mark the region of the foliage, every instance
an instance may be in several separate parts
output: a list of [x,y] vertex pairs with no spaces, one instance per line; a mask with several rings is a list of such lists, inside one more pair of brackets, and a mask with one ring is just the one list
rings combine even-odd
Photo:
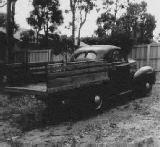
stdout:
[[150,41],[151,39],[152,41],[153,36],[153,32],[156,27],[156,21],[154,16],[148,13],[144,13],[143,17],[142,18],[142,22],[139,24],[140,28],[140,33],[141,33],[137,40],[138,43],[149,43]]
[[104,12],[102,13],[100,17],[97,18],[97,22],[98,28],[95,32],[99,37],[104,35],[104,31],[106,35],[110,35],[115,28],[116,28],[117,18],[118,20],[117,15],[119,11],[119,10],[123,10],[125,8],[125,4],[121,1],[121,2],[118,0],[104,0],[103,5]]
[[34,42],[35,38],[35,32],[32,30],[27,30],[20,33],[20,39],[24,42],[29,43],[30,42]]
[[[126,6],[121,7],[122,9],[126,8],[126,12],[124,13],[118,18],[113,14],[109,8],[109,6],[106,12],[101,14],[101,15],[97,20],[98,29],[94,32],[98,35],[97,36],[103,39],[103,38],[107,38],[107,41],[114,43],[115,45],[119,45],[124,48],[125,48],[127,54],[129,51],[129,46],[135,44],[148,43],[152,40],[153,36],[153,32],[156,26],[156,24],[155,17],[147,12],[147,3],[143,1],[140,3],[131,2]],[[113,5],[113,3],[110,4]]]
[[106,36],[106,30],[101,26],[99,26],[95,32],[96,36],[97,34],[99,38],[100,37],[101,38]]
[[[3,61],[5,61],[5,57],[6,53],[5,55],[8,45],[7,47],[7,37],[6,33],[0,31],[0,62]],[[18,39],[12,38],[11,43],[12,41],[13,45],[14,47],[14,43],[18,41],[16,40]]]
[[[5,28],[7,24],[7,17],[6,13],[0,13],[0,27]],[[12,22],[13,32],[15,33],[19,28],[19,26],[14,22]]]
[[6,50],[5,57],[6,62],[12,62],[13,58],[13,49],[14,43],[13,34],[17,31],[19,27],[15,22],[14,15],[15,17],[15,5],[17,0],[3,0],[1,1],[0,2],[0,7],[5,7],[3,6],[7,5],[7,14],[1,14],[0,21],[0,27],[2,27],[6,28],[7,36],[7,46]]
[[145,2],[141,2],[140,4],[136,3],[130,3],[128,8],[126,14],[119,18],[117,27],[118,25],[119,30],[123,30],[124,31],[128,34],[130,34],[130,37],[135,39],[135,42],[139,44],[140,43],[149,43],[150,41],[153,37],[153,32],[156,26],[156,24],[155,17],[152,15],[146,12],[147,10],[147,3]]
[[[52,52],[55,54],[63,54],[64,52],[68,52],[72,53],[73,52],[72,48],[73,50],[73,46],[72,39],[67,37],[68,36],[62,35],[64,36],[60,36],[57,34],[48,34],[49,38],[48,43],[48,48],[52,49]],[[42,36],[40,40],[39,48],[40,48],[44,49],[46,46],[45,40],[45,36]]]
[[99,37],[105,35],[110,35],[110,31],[114,29],[115,27],[115,20],[116,22],[115,17],[113,14],[109,13],[102,13],[101,15],[97,20],[98,29],[94,32],[99,36]]
[[123,54],[128,54],[134,44],[135,43],[133,39],[129,38],[129,37],[126,33],[118,32],[120,33],[116,33],[110,36],[98,37],[86,37],[82,38],[82,41],[87,44],[92,45],[113,45],[121,47],[123,52],[125,53]]
[[4,60],[6,47],[7,45],[7,41],[6,34],[2,32],[0,32],[0,58],[1,62],[3,60],[4,62],[5,58]]
[[33,3],[34,9],[35,10],[31,11],[30,16],[27,20],[28,24],[30,24],[37,32],[37,40],[38,38],[39,33],[42,29],[44,31],[47,41],[48,39],[48,33],[50,32],[54,32],[58,24],[59,26],[63,21],[62,13],[60,9],[59,11],[59,1],[57,0],[33,0]]
[[0,27],[3,27],[4,28],[6,24],[6,14],[4,13],[0,13]]

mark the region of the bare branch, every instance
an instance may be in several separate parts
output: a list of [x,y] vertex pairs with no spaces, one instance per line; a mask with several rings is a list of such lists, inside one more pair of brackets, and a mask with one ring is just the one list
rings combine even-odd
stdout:
[[86,21],[87,15],[89,13],[85,12],[85,15],[83,21],[81,16],[81,20],[80,27],[81,29],[82,27]]
[[4,5],[0,5],[0,8],[6,6],[8,4],[6,3],[2,4]]

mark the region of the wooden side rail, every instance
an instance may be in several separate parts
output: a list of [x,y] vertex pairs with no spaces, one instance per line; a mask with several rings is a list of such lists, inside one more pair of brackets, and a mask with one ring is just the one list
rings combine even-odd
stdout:
[[71,88],[77,88],[81,86],[88,86],[95,83],[101,83],[105,81],[109,80],[108,72],[109,68],[112,68],[112,65],[105,62],[89,62],[85,63],[73,63],[69,65],[64,66],[66,65],[57,64],[57,66],[55,65],[50,65],[47,67],[51,69],[48,69],[47,82],[48,93],[49,92],[57,92],[63,89],[63,90],[67,90]]
[[49,63],[30,63],[28,64],[10,64],[6,65],[4,74],[6,75],[8,79],[8,83],[11,85],[21,84],[30,83],[45,82],[47,76],[46,76],[48,72],[47,69],[47,64]]

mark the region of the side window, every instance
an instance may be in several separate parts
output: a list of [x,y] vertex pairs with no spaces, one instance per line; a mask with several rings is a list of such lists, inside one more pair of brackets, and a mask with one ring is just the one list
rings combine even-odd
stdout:
[[113,62],[118,62],[119,60],[119,52],[118,51],[114,51],[112,55]]
[[96,58],[96,54],[92,52],[89,52],[86,56],[87,59],[95,60]]
[[112,54],[112,62],[124,62],[124,60],[125,62],[124,57],[122,57],[122,56],[118,50],[115,50]]
[[85,58],[85,54],[87,53],[80,53],[76,58],[77,60],[84,59]]

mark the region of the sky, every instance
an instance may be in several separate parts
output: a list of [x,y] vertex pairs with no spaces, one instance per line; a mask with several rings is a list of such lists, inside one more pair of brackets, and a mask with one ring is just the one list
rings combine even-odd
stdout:
[[[31,4],[30,0],[18,0],[16,4],[15,21],[16,19],[17,24],[19,24],[21,28],[26,29],[30,29],[31,27],[27,24],[26,19],[29,15],[29,13],[33,8]],[[143,0],[146,1],[148,5],[147,8],[147,12],[148,12],[155,16],[157,22],[157,26],[154,32],[155,38],[160,32],[160,15],[159,11],[160,7],[160,0]],[[99,14],[98,14],[94,11],[92,11],[88,17],[87,20],[82,29],[81,36],[91,36],[96,28],[97,28],[96,23],[96,19]],[[70,35],[71,34],[71,30],[64,29],[64,26],[68,24],[71,19],[71,16],[69,15],[65,15],[64,22],[65,23],[61,26],[59,28],[62,34],[66,34]],[[69,7],[69,0],[59,0],[61,5],[62,10],[68,9]],[[1,12],[5,12],[6,10],[6,8],[0,8],[2,10],[0,10]],[[136,0],[139,1],[140,3],[140,0]]]

